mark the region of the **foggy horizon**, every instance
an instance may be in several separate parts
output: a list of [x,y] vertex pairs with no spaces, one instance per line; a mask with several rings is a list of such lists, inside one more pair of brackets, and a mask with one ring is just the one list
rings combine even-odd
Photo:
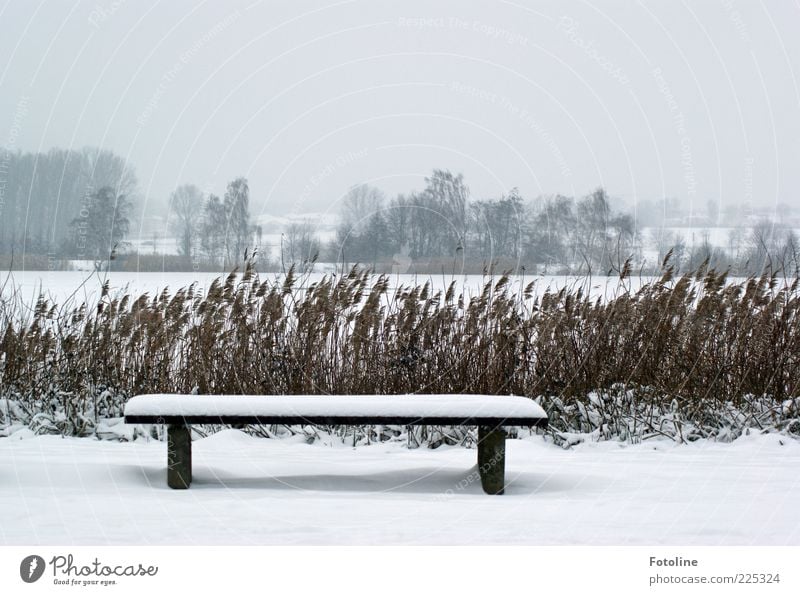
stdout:
[[703,210],[710,201],[724,206],[746,202],[768,209],[796,203],[800,149],[800,94],[795,74],[800,43],[791,31],[800,16],[799,5],[772,1],[753,6],[727,1],[696,5],[606,1],[593,4],[529,3],[403,3],[200,3],[66,2],[47,0],[39,4],[7,3],[0,10],[8,34],[0,40],[0,53],[7,57],[0,76],[0,141],[7,151],[37,152],[94,146],[116,152],[136,170],[141,213],[161,213],[172,190],[189,182],[207,193],[222,194],[231,178],[249,178],[253,216],[335,211],[349,187],[367,182],[390,196],[422,189],[433,168],[462,173],[474,198],[498,198],[516,186],[526,199],[553,194],[582,196],[601,186],[626,203],[672,197]]

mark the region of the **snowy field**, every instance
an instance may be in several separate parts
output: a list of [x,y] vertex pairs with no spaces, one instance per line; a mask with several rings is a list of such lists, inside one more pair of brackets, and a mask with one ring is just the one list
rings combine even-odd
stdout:
[[189,491],[173,491],[165,485],[166,444],[153,441],[115,442],[45,436],[33,437],[24,429],[10,438],[0,439],[0,544],[153,544],[598,544],[800,545],[800,509],[797,505],[797,490],[800,486],[800,443],[774,435],[746,436],[729,445],[706,442],[679,446],[663,441],[624,447],[616,443],[586,443],[565,451],[535,437],[508,441],[507,480],[511,482],[504,497],[483,495],[476,474],[476,451],[455,447],[410,450],[395,442],[357,448],[253,438],[231,429],[194,442],[194,483]]
[[[16,271],[0,279],[0,295],[7,297],[14,292],[27,303],[33,303],[41,291],[57,303],[63,303],[67,298],[90,303],[98,296],[104,281],[108,281],[112,293],[129,291],[136,295],[147,292],[152,296],[167,288],[172,292],[196,282],[198,289],[207,289],[215,278],[226,277],[217,273],[180,272],[163,272],[127,273],[123,272],[91,273],[76,271]],[[543,276],[512,276],[509,285],[510,289],[521,292],[531,281],[535,281],[535,292],[541,294],[548,290],[558,290],[565,287],[576,289],[580,286],[593,297],[612,297],[621,290],[618,277]],[[411,287],[429,282],[434,291],[445,290],[454,280],[458,290],[469,296],[479,296],[484,285],[491,280],[497,281],[501,276],[463,275],[429,275],[397,274],[388,276],[390,280],[390,293],[400,286]],[[326,274],[319,272],[301,276],[296,283],[296,287],[304,287],[321,280]],[[625,285],[635,290],[653,277],[633,277],[625,280]],[[260,278],[282,281],[284,275],[264,273]]]

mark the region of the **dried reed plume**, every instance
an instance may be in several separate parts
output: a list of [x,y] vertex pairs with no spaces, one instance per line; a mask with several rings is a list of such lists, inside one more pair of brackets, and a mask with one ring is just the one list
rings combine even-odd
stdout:
[[[521,292],[511,291],[509,276],[488,280],[479,295],[470,298],[453,281],[444,292],[432,292],[430,284],[389,290],[389,278],[354,269],[343,278],[328,277],[303,289],[292,270],[281,281],[261,280],[251,265],[214,282],[203,295],[194,285],[172,293],[112,296],[106,285],[95,305],[55,304],[41,296],[31,310],[13,293],[0,300],[0,422],[25,424],[38,432],[90,435],[102,419],[118,417],[128,396],[148,392],[271,394],[327,393],[331,394],[476,393],[525,395],[538,400],[550,413],[552,438],[569,445],[578,433],[632,440],[663,434],[683,441],[701,437],[732,438],[749,428],[769,428],[800,435],[800,293],[797,282],[769,274],[729,283],[724,274],[704,267],[675,279],[667,262],[660,277],[631,291],[625,267],[614,298],[593,300],[581,288],[537,293],[533,282]],[[463,441],[466,437],[442,429],[413,437],[428,443]]]

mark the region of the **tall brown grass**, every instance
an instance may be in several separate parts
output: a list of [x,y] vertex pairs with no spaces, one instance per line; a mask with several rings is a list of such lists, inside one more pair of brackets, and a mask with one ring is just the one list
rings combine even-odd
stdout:
[[[509,276],[488,279],[479,295],[468,297],[454,280],[445,291],[432,291],[430,284],[390,289],[389,278],[354,269],[340,279],[332,276],[303,288],[293,270],[280,281],[262,280],[251,265],[214,282],[204,294],[194,286],[156,295],[110,295],[107,284],[96,304],[56,304],[42,297],[30,309],[14,294],[0,299],[0,393],[0,421],[25,423],[37,430],[83,435],[91,432],[102,418],[120,416],[125,399],[139,393],[166,392],[224,394],[342,394],[461,393],[514,394],[537,398],[551,414],[551,437],[568,444],[579,432],[634,440],[662,434],[681,440],[703,437],[732,438],[749,428],[772,428],[800,435],[800,292],[797,279],[787,280],[771,274],[728,283],[725,274],[705,268],[676,278],[667,263],[661,277],[632,290],[624,268],[615,297],[595,300],[580,288],[537,293],[534,281],[520,292],[512,291]],[[444,432],[447,441],[462,440]]]

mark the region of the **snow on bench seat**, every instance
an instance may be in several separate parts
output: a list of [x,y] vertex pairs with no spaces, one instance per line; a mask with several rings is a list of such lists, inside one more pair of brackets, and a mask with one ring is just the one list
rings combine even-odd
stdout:
[[361,395],[353,396],[331,395],[205,395],[149,394],[134,397],[126,403],[124,420],[128,423],[215,423],[236,424],[240,423],[348,425],[365,424],[432,425],[485,425],[546,426],[548,417],[541,407],[529,398],[516,396],[459,394],[437,395]]

